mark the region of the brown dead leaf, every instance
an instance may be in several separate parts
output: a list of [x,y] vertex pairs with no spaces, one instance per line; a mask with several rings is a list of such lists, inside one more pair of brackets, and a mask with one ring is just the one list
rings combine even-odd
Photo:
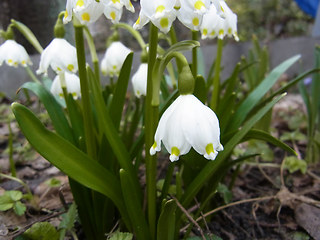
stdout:
[[300,203],[295,209],[295,218],[298,224],[302,227],[316,240],[320,240],[320,209],[311,205],[304,203]]

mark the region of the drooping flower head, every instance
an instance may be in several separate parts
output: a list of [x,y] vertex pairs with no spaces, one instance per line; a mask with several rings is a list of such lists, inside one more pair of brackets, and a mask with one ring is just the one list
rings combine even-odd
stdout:
[[150,21],[158,28],[163,32],[165,33],[169,32],[170,29],[173,21],[175,20],[176,16],[176,11],[174,7],[175,7],[176,2],[173,0],[159,0],[155,1],[145,0],[141,0],[140,2],[141,6],[141,9],[138,20],[136,22],[133,27],[136,29],[140,29],[146,24]]
[[32,65],[32,63],[27,52],[23,46],[19,44],[14,40],[10,39],[7,39],[0,47],[0,67],[3,63],[4,60],[9,66],[16,67],[20,64],[24,67],[27,67],[27,65]]
[[57,73],[64,71],[70,72],[72,73],[76,73],[78,69],[77,57],[76,52],[76,48],[64,39],[60,38],[54,38],[48,46],[44,50],[41,55],[39,67],[36,74],[42,74],[42,73],[46,74],[49,66]]
[[217,37],[222,39],[226,36],[232,37],[232,35],[237,42],[239,39],[237,33],[237,15],[233,13],[224,0],[215,0],[211,5],[209,11],[204,15],[203,20],[201,27],[202,37],[203,39],[208,38],[213,38]]
[[207,11],[208,10],[210,5],[210,1],[208,0],[181,0],[181,6],[182,7],[178,8],[177,15],[178,18],[185,26],[194,31],[196,31],[200,30],[200,28],[202,21],[203,16]]
[[[64,76],[67,92],[70,93],[71,93],[74,99],[80,98],[81,96],[80,80],[78,76],[77,75],[66,72],[65,71]],[[57,75],[54,79],[50,89],[50,91],[53,95],[57,95],[63,98],[63,91],[61,85],[61,81],[59,75]]]
[[139,67],[137,71],[132,77],[132,81],[134,93],[135,93],[136,97],[140,98],[142,96],[146,96],[147,86],[147,77],[148,67],[147,63],[142,63]]
[[99,2],[94,1],[96,0],[67,0],[66,7],[65,15],[63,21],[65,24],[71,21],[73,16],[74,16],[82,23],[80,24],[85,24],[94,22],[103,14],[104,10],[104,6]]
[[214,160],[219,152],[224,149],[220,143],[220,131],[218,118],[212,110],[206,106],[193,95],[191,94],[186,95],[180,95],[169,107],[162,116],[159,122],[155,135],[155,141],[150,150],[150,154],[152,155],[161,150],[161,143],[163,143],[165,147],[170,154],[170,161],[177,161],[180,155],[187,154],[192,146],[196,151],[207,159]]
[[119,75],[120,71],[125,60],[128,55],[131,51],[131,50],[118,41],[114,41],[116,42],[112,42],[108,49],[107,49],[105,54],[101,62],[101,70],[104,75],[117,76]]

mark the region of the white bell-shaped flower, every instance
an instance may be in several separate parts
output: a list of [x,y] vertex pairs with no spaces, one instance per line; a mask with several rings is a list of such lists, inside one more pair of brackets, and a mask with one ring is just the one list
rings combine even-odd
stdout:
[[185,26],[194,31],[199,31],[202,23],[203,16],[204,14],[198,11],[195,11],[192,7],[191,9],[188,5],[184,4],[185,5],[181,5],[180,9],[177,12],[177,16],[180,22],[182,22]]
[[185,7],[188,8],[193,11],[199,14],[203,14],[206,13],[210,6],[210,0],[180,0],[181,2],[181,7]]
[[63,71],[67,71],[72,73],[76,73],[78,69],[77,56],[76,52],[76,48],[64,39],[60,38],[54,38],[51,42],[44,50],[41,55],[39,67],[36,74],[43,74],[41,73],[47,74],[47,70],[50,65],[53,70],[57,73]]
[[133,12],[135,11],[133,5],[132,5],[130,0],[101,0],[101,3],[103,3],[105,7],[104,10],[104,15],[114,23],[118,23],[119,22],[122,15],[123,10],[123,6],[125,6],[129,11]]
[[225,35],[226,31],[225,30],[225,22],[226,20],[219,15],[214,4],[213,3],[210,7],[209,11],[203,16],[203,20],[200,28],[202,33],[202,39],[210,38],[211,39],[218,37],[218,38],[223,39]]
[[173,21],[175,20],[176,16],[176,10],[174,9],[176,2],[172,0],[160,0],[156,1],[144,0],[140,0],[141,8],[138,20],[136,22],[133,27],[136,29],[141,29],[144,25],[150,21],[158,28],[163,32],[165,33],[169,32],[170,29]]
[[148,66],[146,63],[142,63],[139,67],[137,71],[132,77],[132,81],[134,93],[135,93],[136,97],[140,98],[142,96],[146,96],[147,86],[147,78]]
[[161,150],[161,143],[163,143],[165,147],[170,154],[170,161],[177,161],[180,155],[183,155],[189,152],[190,148],[193,147],[196,151],[207,159],[214,160],[216,157],[219,151],[223,150],[223,146],[220,143],[220,131],[219,122],[214,112],[191,94],[179,96],[168,108],[161,117],[155,135],[155,141],[150,150],[150,154],[152,155]]
[[94,22],[103,14],[104,10],[104,5],[101,3],[94,0],[67,0],[65,15],[63,21],[65,24],[72,20],[72,16],[74,16],[82,23],[80,24],[85,24]]
[[[66,85],[66,89],[68,93],[71,93],[74,99],[80,98],[81,97],[81,93],[80,80],[78,76],[77,75],[66,72],[64,74],[64,80]],[[54,79],[50,89],[50,91],[53,95],[57,95],[63,98],[63,91],[61,85],[61,80],[59,75],[57,75]]]
[[103,58],[101,62],[101,70],[104,75],[115,76],[113,75],[118,76],[122,67],[123,64],[126,58],[131,51],[131,50],[118,41],[114,41],[116,42],[112,42],[108,49],[107,49]]
[[32,65],[32,63],[30,59],[28,54],[23,46],[19,44],[14,40],[9,39],[4,42],[0,47],[0,66],[2,65],[4,60],[9,66],[17,67],[20,63],[23,67],[27,67],[27,65]]

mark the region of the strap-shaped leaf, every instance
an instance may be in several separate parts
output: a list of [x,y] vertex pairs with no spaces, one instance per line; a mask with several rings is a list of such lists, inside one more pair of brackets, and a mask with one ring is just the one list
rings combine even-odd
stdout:
[[130,174],[132,182],[134,183],[135,189],[137,192],[141,193],[140,187],[136,173],[131,160],[130,155],[125,146],[119,135],[117,130],[114,125],[110,114],[105,104],[103,97],[101,93],[100,85],[95,81],[93,72],[88,68],[88,74],[90,81],[91,85],[93,100],[97,116],[98,121],[99,131],[105,135],[121,167],[126,170]]
[[22,105],[17,103],[12,103],[12,109],[15,116],[23,133],[30,143],[41,155],[58,168],[73,179],[85,186],[103,194],[111,199],[118,208],[124,218],[127,217],[120,187],[120,182],[112,173],[103,167],[97,162],[89,158],[86,154],[82,152],[69,142],[58,135],[46,129],[44,125],[40,121],[29,109]]
[[123,110],[124,106],[127,89],[130,77],[131,68],[133,59],[133,53],[131,52],[127,57],[121,69],[121,70],[115,90],[113,98],[110,107],[110,114],[112,117],[113,122],[117,130],[119,127]]
[[244,141],[246,141],[252,139],[262,140],[270,143],[274,145],[275,146],[279,147],[288,152],[292,154],[297,155],[297,153],[293,149],[283,142],[274,137],[268,133],[267,132],[255,129],[256,130],[250,130],[246,135],[243,140]]
[[71,142],[74,142],[73,135],[72,131],[62,109],[60,104],[58,103],[54,97],[42,84],[33,82],[28,82],[24,84],[23,84],[21,88],[24,88],[32,91],[38,96],[40,100],[44,105],[49,115],[53,125],[55,129],[58,134]]
[[120,175],[121,187],[128,212],[130,218],[132,223],[133,223],[133,228],[136,234],[138,240],[149,240],[151,239],[149,229],[142,209],[141,204],[139,193],[135,192],[135,187],[127,171],[123,169],[120,170]]
[[172,200],[167,201],[164,206],[159,218],[157,228],[157,240],[173,240],[175,235],[175,218],[176,208],[177,206],[175,200],[171,199]]
[[237,129],[244,121],[253,108],[257,105],[262,98],[271,88],[276,82],[282,74],[300,58],[300,54],[285,61],[275,68],[258,86],[258,87],[253,90],[241,104],[237,110],[235,114],[232,122],[229,128],[227,128],[231,131]]

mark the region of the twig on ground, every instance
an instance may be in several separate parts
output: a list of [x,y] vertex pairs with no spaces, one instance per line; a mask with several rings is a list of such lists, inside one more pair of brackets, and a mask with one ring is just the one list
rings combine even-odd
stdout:
[[57,217],[67,212],[65,209],[64,211],[58,212],[49,216],[46,216],[31,222],[31,223],[28,224],[22,227],[17,231],[7,235],[10,239],[14,239],[14,237],[16,237],[22,234],[25,230],[29,228],[36,223],[41,222],[43,222],[49,220],[49,219]]
[[[207,240],[206,239],[204,235],[203,231],[198,223],[197,222],[199,221],[195,221],[189,213],[181,204],[178,200],[178,199],[171,195],[170,196],[171,198],[175,200],[177,205],[180,209],[187,217],[198,229],[200,233],[203,240]],[[199,218],[202,219],[202,217]]]

